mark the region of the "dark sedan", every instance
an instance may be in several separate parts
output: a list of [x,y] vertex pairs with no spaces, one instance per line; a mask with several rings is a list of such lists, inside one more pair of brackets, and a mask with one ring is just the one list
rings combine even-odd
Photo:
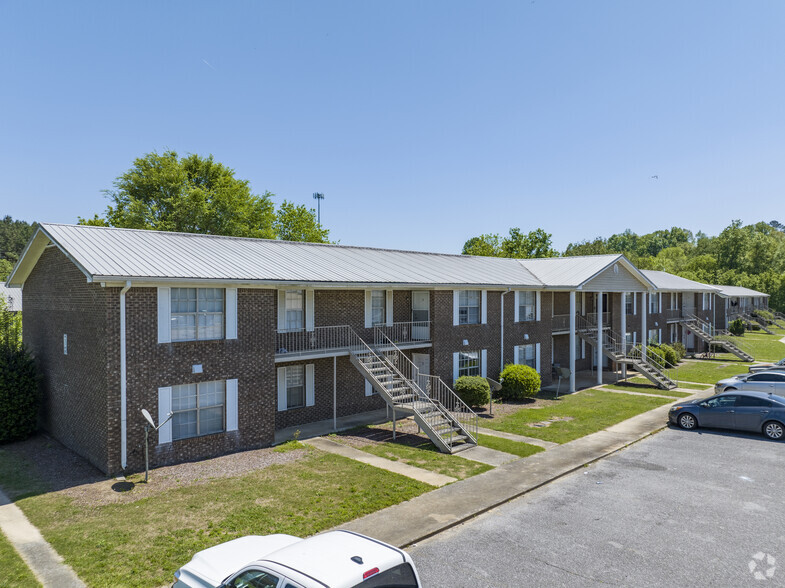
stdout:
[[749,373],[756,373],[764,371],[781,370],[785,371],[785,358],[784,358],[774,363],[767,363],[751,365],[749,368]]
[[753,432],[761,432],[771,440],[782,440],[785,436],[785,398],[771,393],[747,391],[735,391],[719,394],[708,398],[675,404],[669,411],[669,422],[685,429],[692,429],[699,427],[719,428]]

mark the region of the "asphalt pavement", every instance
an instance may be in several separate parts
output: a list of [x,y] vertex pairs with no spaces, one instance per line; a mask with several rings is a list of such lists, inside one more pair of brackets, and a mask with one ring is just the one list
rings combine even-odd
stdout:
[[759,436],[716,431],[667,429],[606,458],[406,549],[414,558],[425,587],[479,587],[702,586],[785,586],[785,442],[771,442]]

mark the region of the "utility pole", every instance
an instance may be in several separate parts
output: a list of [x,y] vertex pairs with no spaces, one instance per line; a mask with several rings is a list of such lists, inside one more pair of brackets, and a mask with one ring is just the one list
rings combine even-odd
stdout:
[[325,197],[323,193],[320,193],[316,192],[318,193],[313,193],[313,198],[318,201],[317,202],[317,222],[320,226],[320,204],[321,202]]

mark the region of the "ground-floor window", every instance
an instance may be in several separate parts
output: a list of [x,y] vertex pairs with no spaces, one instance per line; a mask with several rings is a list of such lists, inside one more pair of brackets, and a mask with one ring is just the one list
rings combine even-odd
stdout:
[[532,368],[536,369],[536,348],[535,344],[525,344],[517,347],[518,351],[516,363],[522,365],[526,365]]
[[661,330],[657,329],[650,329],[648,332],[648,343],[661,343]]
[[480,365],[480,359],[481,355],[479,351],[473,351],[471,352],[460,352],[458,359],[458,377],[467,376],[479,376],[481,372]]
[[224,431],[225,423],[226,382],[224,380],[181,385],[171,387],[172,430],[172,440],[216,433]]
[[282,411],[315,405],[314,391],[314,364],[297,364],[278,368],[278,410]]
[[670,343],[674,343],[678,341],[678,325],[672,323],[669,327],[669,341]]

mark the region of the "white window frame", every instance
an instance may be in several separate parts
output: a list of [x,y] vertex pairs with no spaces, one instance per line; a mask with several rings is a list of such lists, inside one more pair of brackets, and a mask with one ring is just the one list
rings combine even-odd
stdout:
[[648,306],[649,314],[660,314],[660,300],[661,294],[653,294],[649,296]]
[[[482,316],[482,291],[478,290],[460,290],[458,293],[458,325],[464,325],[481,324]],[[471,309],[476,309],[476,321],[470,321]],[[476,295],[476,304],[474,304],[474,295]]]
[[[540,373],[540,343],[530,343],[532,344],[527,344],[516,346],[515,351],[515,363],[521,365],[527,365],[539,373]],[[531,358],[526,356],[531,355]]]
[[[457,352],[456,379],[463,376],[480,376],[482,373],[482,358],[483,354],[481,350],[477,350],[473,351],[465,351]],[[476,360],[476,365],[470,365],[475,362]]]
[[[179,288],[159,288],[159,342],[175,341],[173,342],[208,340],[218,340],[226,338],[227,329],[227,289],[219,288],[177,287]],[[172,299],[176,291],[194,290],[195,296],[196,310],[192,312],[173,312]],[[173,324],[176,316],[194,316],[194,338],[173,338]],[[220,316],[221,330],[219,336],[200,337],[199,320],[200,316]],[[204,295],[207,290],[221,291],[221,312],[199,310],[200,304],[200,294]],[[166,306],[163,313],[168,315],[169,320],[168,341],[161,341],[162,331],[160,321],[162,306]],[[169,305],[161,305],[161,290],[165,290],[169,297]],[[234,311],[236,317],[236,290],[234,290]],[[167,329],[163,329],[165,337]],[[236,332],[236,323],[233,328]]]
[[[195,387],[196,405],[194,408],[190,408],[177,410],[172,409],[172,423],[173,425],[177,414],[183,414],[192,412],[196,412],[196,434],[177,437],[174,436],[174,425],[172,428],[172,440],[175,441],[192,438],[223,433],[227,431],[227,384],[226,380],[213,380],[213,381],[185,384],[170,387],[171,401],[173,406],[173,398],[177,388]],[[222,428],[218,431],[212,431],[205,433],[200,431],[201,425],[200,412],[216,408],[220,406],[222,413]],[[200,400],[203,394],[207,395],[206,389],[211,385],[220,383],[223,388],[223,403],[203,406]]]
[[285,330],[291,332],[301,331],[305,329],[306,301],[305,289],[292,289],[284,291],[284,320]]
[[539,312],[539,292],[531,291],[516,291],[516,322],[525,322],[538,320]]
[[385,325],[387,322],[387,292],[384,290],[371,290],[371,326]]
[[[278,380],[277,393],[278,399],[277,404],[277,408],[279,412],[290,410],[296,410],[314,406],[315,400],[314,364],[294,364],[292,365],[279,367],[277,370],[277,382]],[[288,401],[289,378],[287,377],[290,370],[302,371],[304,391],[304,404],[290,407]]]
[[[631,293],[627,292],[628,293],[624,293],[624,311],[626,315],[635,315],[635,293]],[[629,306],[629,313],[627,310]]]

